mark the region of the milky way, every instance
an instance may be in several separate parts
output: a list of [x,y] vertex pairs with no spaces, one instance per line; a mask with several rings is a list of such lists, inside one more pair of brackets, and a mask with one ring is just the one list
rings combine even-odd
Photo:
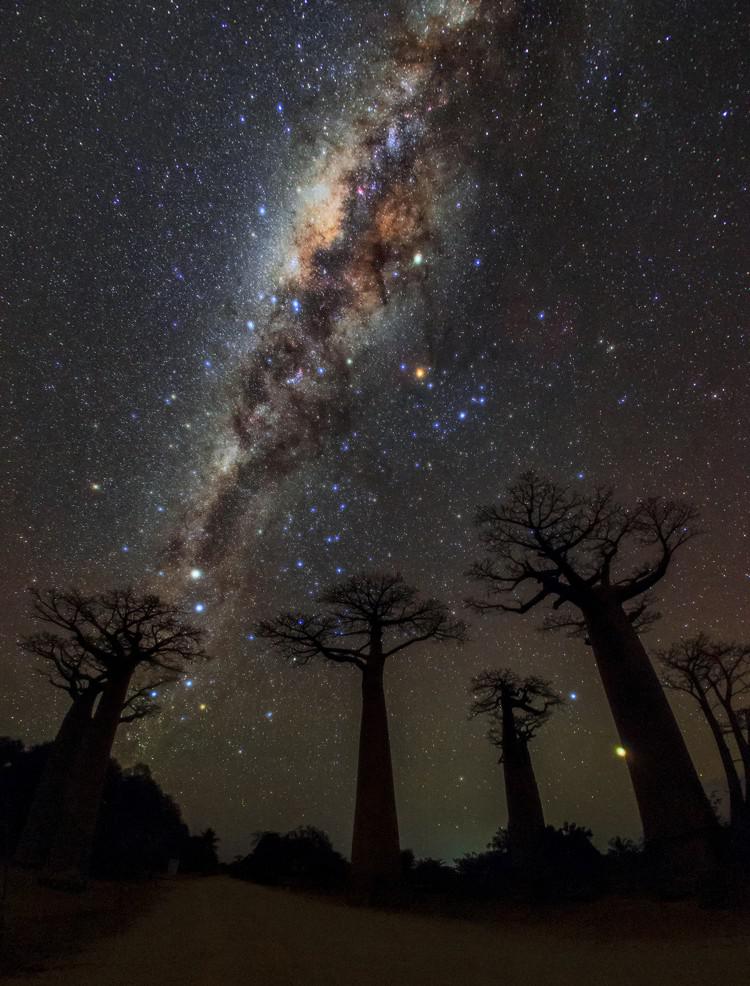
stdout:
[[[319,824],[344,851],[349,845],[356,769],[358,681],[337,667],[289,668],[251,635],[252,622],[279,609],[308,607],[331,581],[364,568],[394,569],[465,616],[466,570],[476,556],[475,505],[494,502],[508,479],[531,467],[569,484],[611,483],[625,502],[648,492],[695,500],[706,534],[685,550],[657,599],[663,618],[646,641],[652,650],[696,631],[747,637],[750,437],[746,272],[746,139],[741,126],[744,7],[736,0],[700,4],[421,0],[399,3],[364,0],[20,0],[11,4],[0,67],[0,150],[4,179],[0,218],[3,344],[0,428],[4,599],[0,732],[33,742],[52,737],[64,709],[16,657],[16,636],[28,630],[27,586],[155,586],[191,606],[215,660],[160,694],[161,715],[121,732],[117,754],[124,764],[145,761],[194,826],[215,826],[226,858],[247,850],[253,831]],[[484,846],[505,817],[501,778],[482,726],[466,719],[471,676],[493,664],[548,678],[569,701],[540,736],[534,752],[547,819],[589,825],[600,847],[614,834],[638,836],[637,813],[609,711],[586,645],[537,631],[531,619],[474,619],[468,644],[392,663],[386,681],[403,845],[446,859]],[[721,791],[721,768],[701,720],[681,705],[676,710],[707,789]]]
[[[181,570],[194,564],[211,566],[212,574],[237,579],[237,545],[244,549],[271,509],[277,485],[309,463],[327,442],[344,432],[350,421],[350,365],[362,347],[373,343],[380,313],[393,297],[410,292],[428,292],[430,267],[426,254],[439,250],[441,237],[437,213],[446,180],[471,159],[471,148],[462,143],[459,118],[468,96],[502,71],[502,41],[516,23],[516,6],[454,0],[435,4],[431,15],[409,11],[394,22],[367,117],[347,122],[341,142],[320,152],[303,191],[303,205],[295,218],[281,272],[271,298],[272,311],[260,324],[247,320],[256,338],[235,374],[233,406],[206,481],[185,528],[175,539],[171,548]],[[438,364],[441,355],[427,344],[430,364]]]

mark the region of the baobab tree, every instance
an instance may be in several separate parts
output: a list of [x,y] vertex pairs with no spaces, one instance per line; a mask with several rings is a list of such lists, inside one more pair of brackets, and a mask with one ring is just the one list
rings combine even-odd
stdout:
[[503,767],[508,816],[508,837],[511,854],[521,863],[538,848],[545,826],[543,810],[528,744],[548,720],[554,708],[562,703],[547,681],[533,676],[521,678],[508,668],[484,671],[473,679],[471,690],[474,696],[469,717],[488,716],[491,723],[488,735],[490,741],[500,752],[499,761]]
[[37,669],[53,686],[66,692],[71,701],[52,747],[16,855],[18,864],[44,870],[48,875],[76,880],[85,879],[110,755],[118,727],[158,711],[154,698],[158,688],[176,679],[189,661],[206,656],[202,646],[203,631],[186,622],[187,612],[152,595],[139,595],[129,588],[87,596],[76,590],[33,592],[33,617],[48,628],[19,642],[22,652],[39,662]]
[[705,633],[676,643],[669,648],[658,653],[664,672],[664,680],[667,688],[687,694],[696,701],[712,733],[726,776],[730,806],[730,822],[735,832],[746,838],[750,833],[750,736],[747,731],[750,696],[750,645],[711,640]]
[[436,599],[424,598],[398,574],[362,574],[337,582],[319,597],[320,609],[315,613],[286,612],[257,624],[256,636],[267,639],[289,659],[300,665],[318,657],[334,663],[354,667],[361,674],[362,704],[355,812],[352,847],[352,878],[357,885],[367,888],[397,880],[400,874],[400,849],[387,714],[383,680],[386,662],[410,648],[428,642],[460,641],[465,638],[466,624],[454,618],[446,605]]
[[476,520],[487,554],[468,574],[486,589],[484,597],[469,602],[478,611],[495,610],[524,614],[546,603],[552,604],[552,626],[568,626],[581,622],[591,646],[626,757],[647,844],[661,851],[674,872],[701,871],[712,864],[716,822],[666,696],[634,625],[645,597],[667,573],[675,553],[695,535],[696,511],[692,506],[658,497],[643,500],[627,508],[616,501],[611,489],[599,487],[586,495],[527,472],[509,487],[501,503],[479,509]]

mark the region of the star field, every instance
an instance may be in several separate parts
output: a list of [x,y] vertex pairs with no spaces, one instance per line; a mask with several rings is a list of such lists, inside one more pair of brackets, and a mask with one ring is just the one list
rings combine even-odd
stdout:
[[[212,663],[164,692],[160,716],[122,731],[116,752],[123,762],[146,761],[193,825],[217,828],[225,857],[247,850],[253,831],[319,824],[347,852],[354,795],[359,680],[343,668],[287,666],[249,631],[257,617],[309,602],[334,578],[369,567],[394,569],[459,610],[469,590],[464,573],[479,552],[472,516],[525,467],[571,483],[611,483],[623,500],[660,493],[689,498],[702,510],[704,534],[679,558],[658,596],[663,618],[646,640],[649,650],[701,629],[727,636],[747,636],[750,436],[746,275],[746,136],[742,129],[741,4],[727,0],[688,9],[676,2],[618,5],[419,0],[406,4],[340,0],[210,3],[16,0],[4,30],[0,135],[5,191],[0,209],[3,341],[2,450],[5,687],[0,698],[0,732],[37,742],[53,736],[62,707],[15,653],[15,638],[28,629],[26,587],[76,584],[87,590],[130,582],[180,596],[209,631]],[[598,842],[639,832],[634,801],[590,652],[581,642],[538,632],[531,616],[472,617],[471,642],[394,661],[386,676],[403,847],[447,858],[482,847],[505,818],[499,769],[481,723],[467,721],[469,679],[484,667],[505,665],[549,677],[567,701],[532,747],[547,819],[590,825]],[[708,791],[721,789],[721,771],[709,735],[687,702],[675,706]]]

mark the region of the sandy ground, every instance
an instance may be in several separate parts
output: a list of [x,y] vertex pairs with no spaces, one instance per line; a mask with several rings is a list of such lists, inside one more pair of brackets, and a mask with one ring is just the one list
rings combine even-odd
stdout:
[[532,916],[513,913],[484,923],[357,908],[223,878],[166,882],[156,901],[121,933],[102,939],[75,957],[60,959],[41,973],[2,980],[9,986],[28,986],[35,983],[53,986],[219,986],[225,984],[248,986],[422,986],[501,986],[651,986],[739,986],[749,981],[750,945],[745,918],[701,912],[689,905],[637,905],[618,902]]

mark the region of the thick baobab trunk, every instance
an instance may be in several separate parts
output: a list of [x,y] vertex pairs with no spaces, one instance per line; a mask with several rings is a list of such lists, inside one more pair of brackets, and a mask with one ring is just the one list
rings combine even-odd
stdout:
[[112,748],[130,684],[130,675],[124,675],[109,682],[103,691],[89,728],[85,744],[81,747],[73,781],[66,792],[68,800],[66,815],[72,823],[68,831],[59,833],[64,837],[57,839],[49,860],[48,869],[50,876],[78,881],[87,879],[98,815]]
[[544,819],[541,801],[527,742],[518,735],[511,704],[504,703],[502,720],[503,754],[503,765],[508,817],[508,831],[511,854],[520,862],[524,862],[538,847],[544,828]]
[[584,613],[589,637],[613,717],[623,746],[640,814],[646,844],[659,853],[673,872],[681,874],[687,883],[690,878],[710,868],[714,860],[713,839],[717,824],[666,696],[642,644],[618,601],[604,600]]
[[355,812],[352,849],[352,877],[356,886],[369,889],[395,882],[400,878],[400,848],[387,715],[383,685],[383,661],[376,659],[362,671],[362,710]]
[[64,817],[64,807],[68,802],[67,791],[75,776],[75,769],[79,754],[86,741],[87,732],[91,725],[92,710],[98,692],[90,687],[72,703],[65,716],[48,755],[15,855],[15,860],[20,866],[32,868],[43,868],[47,866],[52,848],[57,840],[60,829],[68,829]]

